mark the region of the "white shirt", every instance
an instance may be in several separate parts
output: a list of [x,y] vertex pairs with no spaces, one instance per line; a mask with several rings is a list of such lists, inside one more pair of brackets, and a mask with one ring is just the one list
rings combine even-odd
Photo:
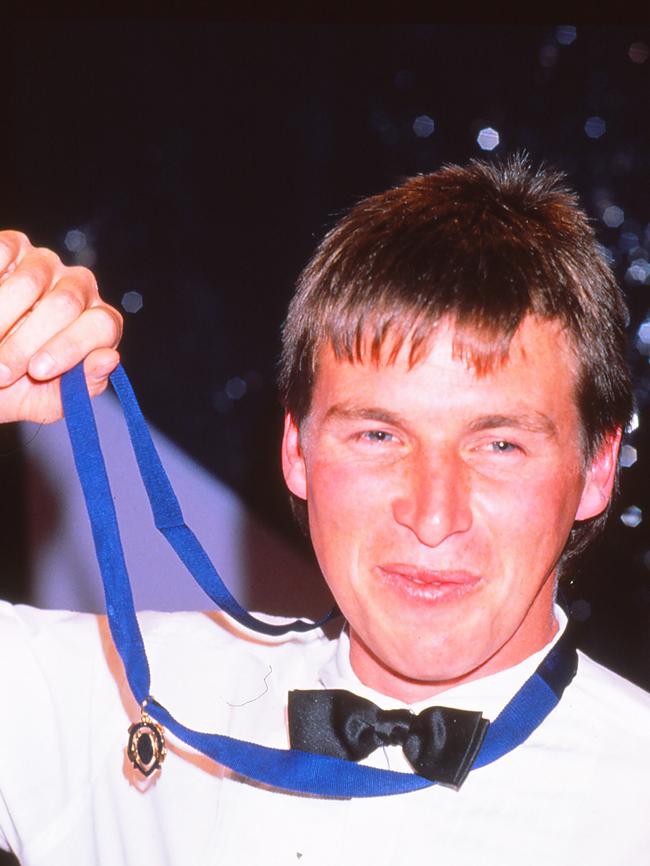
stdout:
[[[0,605],[0,684],[3,706],[0,728],[0,844],[15,851],[25,866],[175,866],[323,864],[396,866],[416,860],[441,866],[505,866],[522,863],[531,866],[646,866],[650,839],[650,696],[581,654],[578,673],[555,710],[523,745],[491,765],[472,771],[459,793],[439,785],[403,795],[368,799],[338,800],[282,793],[241,779],[168,735],[168,755],[161,771],[146,781],[132,769],[125,755],[128,726],[139,717],[102,617]],[[286,694],[292,688],[342,687],[357,692],[386,707],[400,705],[363,687],[350,668],[347,637],[329,640],[320,631],[280,638],[253,636],[221,615],[192,613],[147,613],[139,615],[152,673],[152,692],[183,724],[287,749]],[[493,719],[538,665],[547,649],[511,668],[448,690],[429,703],[481,710]],[[375,752],[367,762],[404,771],[409,770],[398,747]]]

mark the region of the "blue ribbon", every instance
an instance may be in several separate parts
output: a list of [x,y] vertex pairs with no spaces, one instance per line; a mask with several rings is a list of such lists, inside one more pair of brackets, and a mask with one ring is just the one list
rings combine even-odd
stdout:
[[[245,777],[285,790],[334,797],[366,797],[402,793],[436,784],[417,775],[370,768],[337,758],[295,750],[284,750],[271,748],[225,736],[194,731],[179,722],[150,695],[150,672],[142,635],[138,624],[113,499],[81,363],[62,377],[61,396],[76,467],[86,503],[103,583],[109,627],[117,650],[122,659],[131,691],[139,705],[145,705],[148,714],[187,744]],[[217,605],[241,624],[265,634],[276,635],[318,627],[338,613],[335,609],[317,623],[298,620],[285,625],[269,624],[253,617],[232,597],[191,529],[185,524],[181,508],[157,453],[126,373],[120,364],[110,378],[121,403],[140,472],[151,506],[154,522],[202,588]],[[557,704],[577,668],[577,655],[565,632],[535,672],[491,724],[473,768],[490,764],[525,741]]]

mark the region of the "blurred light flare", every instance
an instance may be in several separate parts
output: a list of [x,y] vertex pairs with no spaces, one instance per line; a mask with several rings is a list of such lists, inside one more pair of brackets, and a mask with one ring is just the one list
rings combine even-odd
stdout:
[[232,400],[238,400],[245,396],[247,392],[247,383],[240,377],[236,376],[228,380],[225,387],[225,392],[228,398]]
[[70,229],[66,234],[64,244],[67,250],[73,253],[79,253],[87,246],[87,236],[81,229]]
[[650,282],[650,263],[644,259],[639,258],[634,260],[627,270],[625,276],[626,280],[643,284]]
[[650,55],[650,49],[646,43],[638,41],[631,44],[628,51],[628,55],[631,61],[637,64],[645,63]]
[[598,139],[602,137],[606,131],[606,122],[601,116],[591,116],[586,121],[584,125],[584,130],[587,136],[592,139]]
[[423,114],[416,117],[412,125],[413,133],[419,138],[427,138],[431,136],[435,129],[435,122],[430,116]]
[[638,453],[635,447],[626,444],[622,446],[620,453],[620,463],[623,468],[631,468],[637,461],[638,457]]
[[640,326],[637,332],[637,337],[639,342],[650,349],[650,320],[645,320]]
[[626,526],[630,528],[635,528],[640,525],[643,519],[642,511],[637,505],[633,505],[626,508],[622,513],[620,517],[621,522]]
[[143,298],[140,292],[134,291],[129,291],[122,296],[121,305],[125,312],[132,314],[139,312],[143,307]]
[[610,228],[615,228],[621,226],[625,219],[624,211],[619,207],[615,205],[609,205],[604,211],[602,217],[603,222]]
[[483,151],[492,151],[500,144],[500,136],[498,131],[491,127],[487,127],[480,130],[476,140]]
[[558,25],[555,29],[555,38],[558,43],[565,46],[571,45],[576,40],[577,34],[577,30],[575,25]]
[[91,269],[95,266],[97,259],[97,255],[95,249],[88,243],[77,253],[75,253],[75,264]]

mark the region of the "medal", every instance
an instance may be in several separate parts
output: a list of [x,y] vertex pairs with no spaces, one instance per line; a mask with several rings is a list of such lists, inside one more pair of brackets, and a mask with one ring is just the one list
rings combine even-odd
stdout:
[[127,754],[133,766],[147,778],[161,767],[166,755],[165,741],[162,727],[153,720],[142,707],[141,712],[141,720],[129,726],[129,737],[127,747]]

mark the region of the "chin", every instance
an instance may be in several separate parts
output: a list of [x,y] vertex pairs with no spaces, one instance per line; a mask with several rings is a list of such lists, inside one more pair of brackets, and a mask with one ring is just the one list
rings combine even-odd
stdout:
[[428,662],[421,657],[412,661],[401,658],[393,668],[395,674],[405,679],[424,684],[429,682],[433,685],[444,683],[462,678],[476,670],[486,660],[472,659],[441,659],[438,654]]

